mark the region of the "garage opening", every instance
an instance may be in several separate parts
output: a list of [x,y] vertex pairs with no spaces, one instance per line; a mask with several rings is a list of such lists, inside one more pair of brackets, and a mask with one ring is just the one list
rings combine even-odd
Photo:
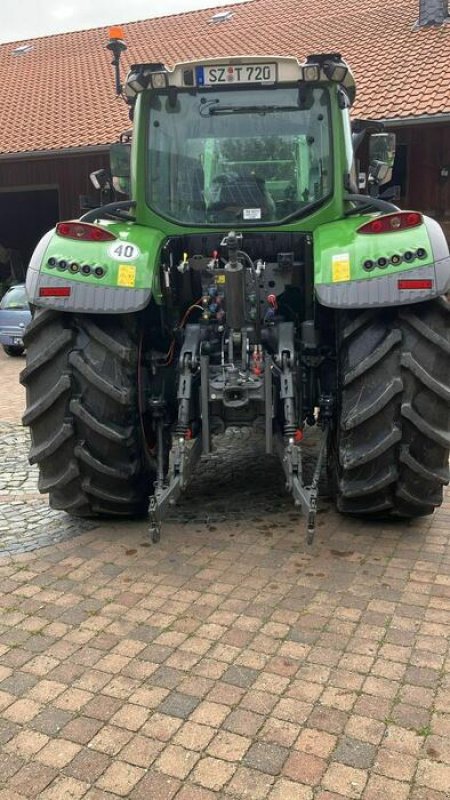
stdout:
[[59,218],[59,203],[58,190],[53,188],[22,190],[0,192],[0,293],[10,284],[24,281],[27,266],[35,246],[44,233],[56,224]]

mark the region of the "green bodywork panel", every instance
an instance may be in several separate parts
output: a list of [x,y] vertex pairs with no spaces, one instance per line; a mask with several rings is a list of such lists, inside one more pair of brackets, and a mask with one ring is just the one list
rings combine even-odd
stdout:
[[[109,291],[109,298],[116,290],[125,289],[129,293],[135,290],[142,300],[142,292],[147,290],[156,303],[163,302],[160,281],[163,245],[172,237],[217,233],[218,245],[226,232],[232,228],[242,233],[245,241],[246,231],[293,232],[311,233],[318,226],[341,217],[344,201],[344,178],[348,171],[348,154],[343,129],[343,112],[337,107],[337,85],[328,82],[325,87],[329,93],[332,146],[332,159],[330,177],[330,194],[306,215],[289,222],[265,225],[236,223],[229,225],[198,225],[178,222],[161,216],[149,206],[147,197],[148,175],[148,144],[149,126],[148,115],[152,94],[147,90],[138,96],[134,110],[133,135],[131,154],[131,196],[136,204],[132,211],[135,222],[116,222],[100,219],[99,224],[119,237],[113,242],[97,242],[79,241],[53,234],[35,260],[33,268],[35,277],[32,302],[49,307],[61,307],[59,298],[46,297],[45,302],[39,296],[39,287],[45,286],[45,278],[52,276],[54,282],[79,288],[104,287]],[[104,267],[105,276],[85,275],[81,272],[72,273],[70,269],[59,269],[48,264],[49,259]],[[307,172],[308,156],[306,141],[302,138],[298,144],[297,163]],[[137,247],[139,252],[131,258],[122,258],[116,247],[122,244]],[[74,292],[79,301],[78,310],[82,310],[86,295]],[[66,311],[74,307],[73,295],[63,303]]]
[[[422,224],[416,227],[382,234],[371,234],[357,233],[360,227],[378,215],[357,215],[319,226],[313,233],[314,248],[315,284],[329,284],[347,281],[376,279],[388,275],[428,266],[433,264],[433,253],[426,226]],[[420,247],[427,253],[426,257],[408,262],[403,261],[404,253],[409,251],[415,253]],[[382,268],[377,265],[370,271],[364,269],[364,262],[370,260],[376,263],[380,257],[387,259],[387,266]],[[390,260],[393,256],[399,256],[403,259],[398,265],[391,265]]]
[[[46,275],[63,278],[65,284],[82,284],[112,289],[149,290],[155,303],[162,303],[160,271],[162,249],[168,238],[200,233],[199,228],[185,228],[166,221],[165,230],[154,227],[163,222],[145,205],[140,224],[102,221],[102,226],[116,236],[116,240],[104,242],[86,242],[62,237],[55,233],[50,240],[43,256],[40,269],[42,279]],[[330,214],[336,215],[336,197],[305,219],[289,225],[271,226],[271,232],[312,232],[314,247],[314,282],[316,286],[340,286],[350,282],[371,281],[422,267],[433,266],[433,252],[426,225],[422,224],[414,228],[381,234],[362,234],[357,229],[378,215],[357,215],[328,222]],[[104,277],[98,278],[94,275],[73,274],[48,265],[51,258],[81,265],[88,264],[93,268],[100,265],[105,271]],[[409,251],[416,254],[418,249],[424,250],[427,256],[420,259],[416,257],[408,263],[403,260],[404,253]],[[389,262],[394,254],[403,258],[397,266]],[[364,269],[364,264],[368,259],[375,263],[373,270]],[[385,258],[388,264],[382,269],[376,263],[379,258]],[[217,230],[218,240],[223,236],[223,230]],[[205,234],[213,231],[204,229]]]
[[[55,233],[49,242],[42,261],[41,273],[61,277],[68,281],[87,283],[96,286],[103,285],[111,288],[122,287],[137,289],[151,288],[158,296],[159,292],[158,271],[157,267],[162,243],[166,237],[163,232],[133,223],[119,223],[102,221],[102,227],[118,237],[113,241],[97,242],[83,241],[62,237]],[[50,267],[48,261],[52,258],[82,265],[88,264],[93,268],[100,266],[105,269],[105,275],[100,278],[78,272],[73,274],[66,270],[60,271],[57,266]]]
[[[230,223],[198,224],[164,216],[151,207],[149,145],[152,140],[149,112],[154,94],[147,89],[137,96],[135,105],[131,159],[131,193],[135,222],[99,220],[98,224],[118,237],[114,241],[100,242],[81,241],[50,233],[40,244],[29,270],[30,301],[38,305],[81,311],[119,312],[136,310],[148,304],[151,297],[158,305],[164,301],[160,283],[164,244],[171,238],[217,234],[217,246],[230,228],[242,233],[245,246],[246,233],[304,233],[313,236],[314,282],[319,303],[332,292],[334,305],[339,306],[347,285],[363,288],[365,282],[373,295],[377,283],[389,282],[395,274],[433,265],[433,250],[426,224],[397,232],[370,235],[358,233],[357,229],[377,215],[367,214],[344,215],[350,207],[346,199],[354,166],[348,109],[341,104],[337,84],[320,82],[319,86],[328,93],[324,109],[329,107],[330,151],[327,156],[326,189],[317,203],[312,202],[303,213],[301,207],[283,219],[276,217],[270,223],[234,221]],[[295,185],[298,197],[308,192],[312,159],[307,136],[300,133],[289,157],[296,166],[297,173]],[[288,189],[282,168],[284,152],[280,150],[275,172],[266,181],[275,196]],[[207,183],[216,168],[217,153],[220,149],[208,144],[205,149],[203,167]],[[60,260],[81,266],[100,267],[105,271],[101,276],[58,268]],[[40,292],[48,278],[49,287],[73,286],[65,299],[50,295],[43,297]],[[366,260],[376,262],[370,272],[363,267]],[[375,264],[380,257],[388,260],[384,269]],[[407,250],[414,254],[408,263],[402,258]],[[358,305],[365,305],[360,291],[354,302]],[[392,255],[401,257],[398,266],[391,263]],[[425,252],[424,258],[417,258],[418,248]],[[168,116],[177,110],[169,105]]]

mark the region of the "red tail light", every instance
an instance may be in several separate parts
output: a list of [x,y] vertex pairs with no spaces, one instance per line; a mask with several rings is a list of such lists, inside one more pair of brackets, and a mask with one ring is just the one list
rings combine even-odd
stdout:
[[116,240],[116,236],[103,228],[92,224],[81,222],[59,222],[56,227],[56,232],[60,237],[69,238],[81,241],[99,242]]
[[400,212],[381,216],[374,219],[357,229],[357,233],[370,234],[378,234],[416,227],[423,223],[423,219],[422,214],[415,212]]
[[39,297],[65,297],[70,296],[71,292],[71,287],[41,287],[39,290]]
[[398,281],[398,290],[414,290],[433,289],[433,279],[403,279]]

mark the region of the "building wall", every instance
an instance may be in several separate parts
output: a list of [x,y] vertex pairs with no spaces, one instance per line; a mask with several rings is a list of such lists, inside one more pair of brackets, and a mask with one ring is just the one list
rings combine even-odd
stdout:
[[[406,147],[406,161],[407,171],[401,199],[402,207],[420,210],[437,219],[441,223],[450,241],[450,123],[439,125],[419,125],[412,127],[400,127],[396,129],[398,148]],[[444,169],[448,172],[447,176],[441,174]]]
[[[402,193],[400,203],[402,207],[420,210],[436,218],[444,228],[450,241],[450,123],[438,125],[419,125],[408,127],[388,128],[396,132],[399,152],[403,147],[403,159],[405,163],[405,171],[402,181]],[[89,173],[97,169],[109,166],[107,150],[88,155],[84,154],[64,155],[49,157],[34,157],[0,160],[0,192],[29,188],[57,188],[59,195],[59,219],[77,217],[80,211],[79,200],[80,195],[95,194],[89,179]],[[441,176],[441,170],[448,168],[449,177]]]
[[106,151],[94,153],[90,155],[65,155],[45,157],[32,157],[0,160],[0,192],[20,189],[57,188],[59,195],[59,215],[61,219],[79,216],[80,211],[79,196],[95,192],[89,179],[89,173],[97,169],[108,166],[108,156]]

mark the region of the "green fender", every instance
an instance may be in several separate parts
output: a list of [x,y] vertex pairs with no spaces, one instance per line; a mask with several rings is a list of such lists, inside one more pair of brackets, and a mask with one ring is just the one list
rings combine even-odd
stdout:
[[27,273],[26,285],[30,303],[40,307],[59,309],[70,312],[123,313],[140,310],[148,304],[153,295],[158,302],[160,298],[159,267],[161,248],[166,236],[163,232],[133,223],[102,221],[101,226],[115,236],[114,240],[97,242],[93,241],[82,241],[60,236],[54,229],[45,234],[33,253]]
[[389,306],[417,302],[443,294],[450,290],[450,258],[448,245],[444,233],[435,220],[425,216],[421,225],[391,232],[375,234],[360,233],[361,226],[381,215],[357,215],[318,226],[313,234],[314,252],[315,292],[319,302],[327,307],[346,308]]

